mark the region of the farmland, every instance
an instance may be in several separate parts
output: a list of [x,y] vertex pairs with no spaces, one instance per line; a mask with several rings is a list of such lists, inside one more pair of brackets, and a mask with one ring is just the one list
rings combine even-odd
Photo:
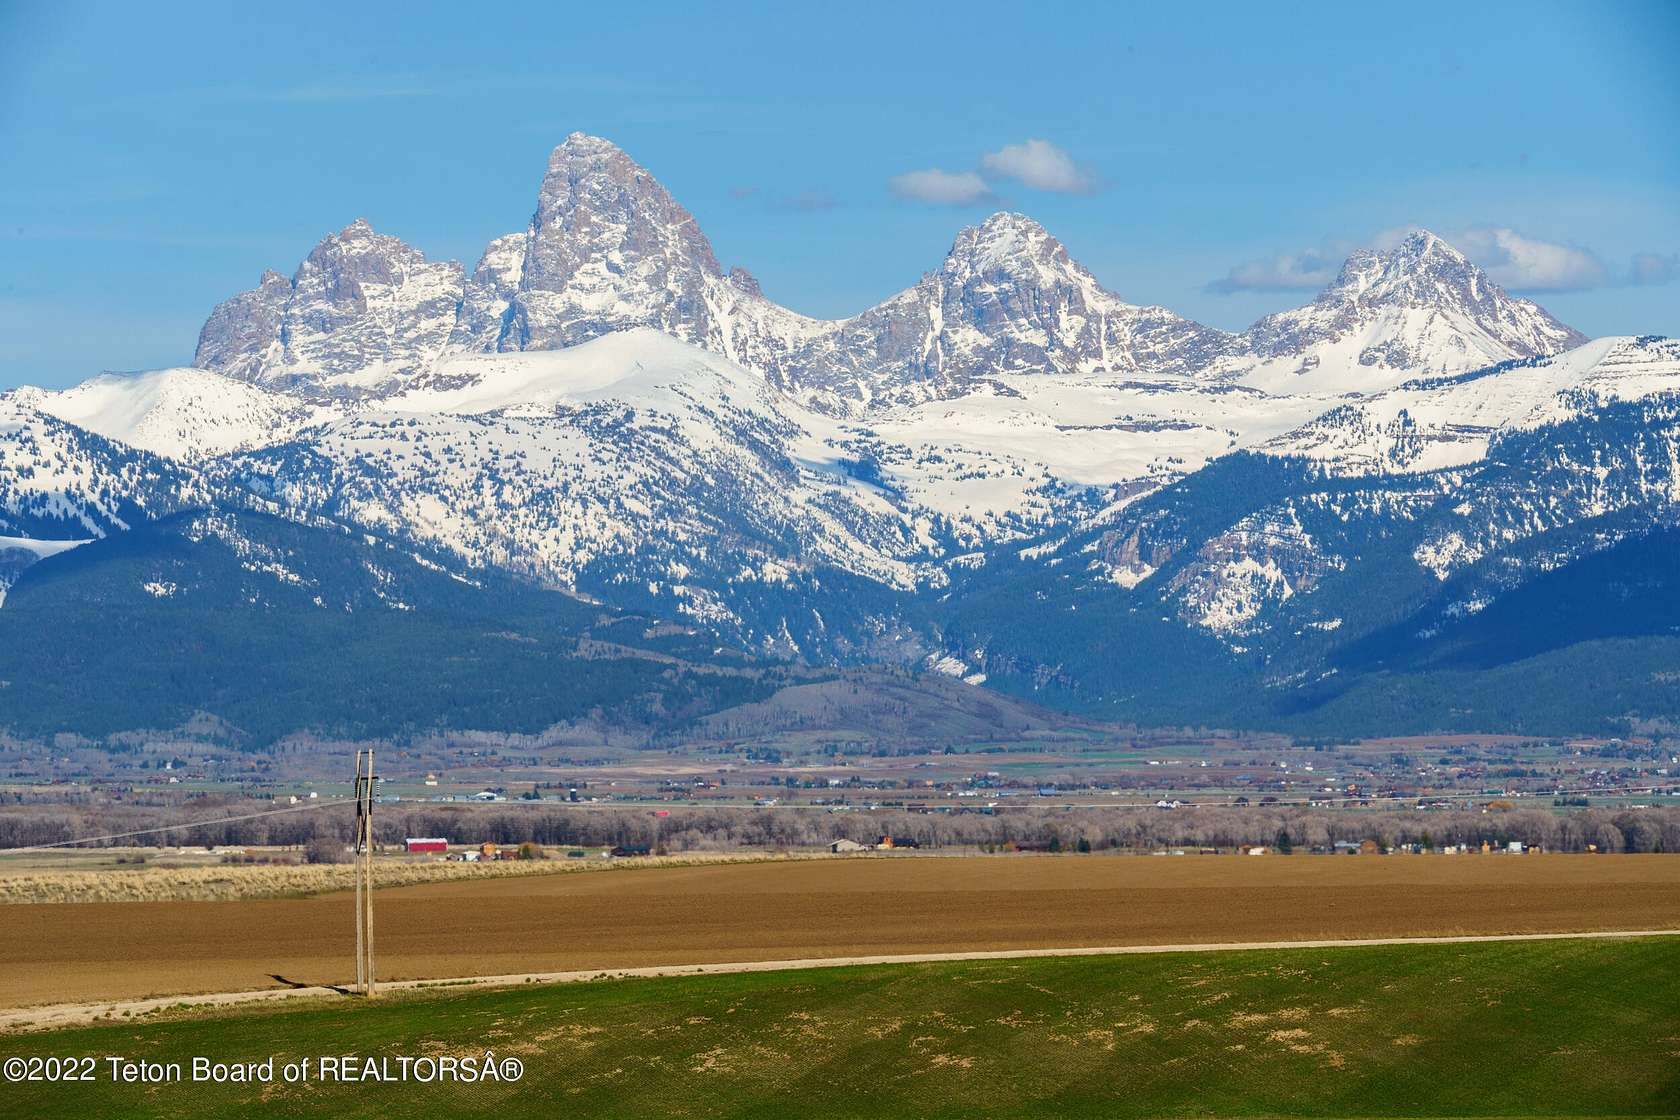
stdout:
[[[377,910],[381,976],[403,979],[695,963],[1030,948],[1680,928],[1680,861],[1664,856],[1491,855],[1359,857],[1167,857],[1013,855],[953,857],[872,857],[677,867],[422,884],[380,890]],[[0,905],[0,1007],[345,982],[349,978],[352,907],[347,893],[308,897],[201,902],[131,902]]]
[[[160,859],[157,864],[100,866],[111,861],[95,851],[39,858],[35,867],[22,858],[0,859],[0,904],[166,901],[209,901],[302,896],[352,889],[354,869],[348,864],[262,864],[172,865]],[[619,870],[621,865],[592,860],[501,860],[472,863],[418,859],[382,858],[378,865],[378,880],[385,887],[448,881],[473,881],[533,875]],[[783,857],[754,853],[736,854],[696,853],[644,858],[637,867],[674,866],[766,860]]]
[[[132,1022],[7,1039],[7,1056],[101,1055],[98,1080],[83,1084],[11,1084],[0,1089],[12,1115],[216,1117],[275,1109],[287,1115],[693,1117],[773,1117],[807,1113],[815,1101],[827,1117],[1458,1116],[1671,1115],[1680,1110],[1680,941],[1656,939],[1309,949],[902,965],[401,995],[369,1003],[344,999],[170,1021]],[[524,1063],[519,1081],[497,1083],[114,1084],[105,1072],[104,1055],[189,1066],[194,1055],[226,1063],[352,1054],[361,1057],[481,1056],[487,1048]]]

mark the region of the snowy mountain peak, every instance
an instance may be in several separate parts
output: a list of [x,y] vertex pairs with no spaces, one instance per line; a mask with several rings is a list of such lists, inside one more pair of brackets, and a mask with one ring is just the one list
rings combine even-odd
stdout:
[[368,219],[364,216],[359,216],[336,235],[340,239],[353,239],[365,237],[373,237],[377,235]]
[[1095,287],[1097,283],[1084,268],[1072,260],[1064,246],[1038,222],[1020,213],[998,212],[979,225],[963,228],[957,236],[943,266],[946,275],[963,277],[996,274],[1018,277],[1029,275],[1045,277],[1052,275]]
[[[528,259],[527,282],[562,281],[570,278],[588,254],[576,250],[595,250],[610,272],[614,263],[633,264],[633,258],[662,257],[713,276],[723,275],[710,245],[695,220],[648,171],[609,141],[575,132],[552,152],[539,193],[538,208],[531,224],[534,254]],[[544,252],[562,248],[570,250],[549,261]]]
[[1460,372],[1506,360],[1561,352],[1587,340],[1530,301],[1510,296],[1454,246],[1426,229],[1409,233],[1390,249],[1358,249],[1349,256],[1337,277],[1310,305],[1261,318],[1242,338],[1257,362],[1243,380],[1273,392],[1379,392],[1398,384],[1407,374]]
[[456,344],[467,349],[496,350],[550,349],[575,344],[611,331],[634,326],[651,326],[700,344],[715,336],[704,293],[708,282],[724,277],[710,244],[694,219],[651,174],[609,141],[575,132],[552,151],[540,188],[536,211],[519,248],[500,238],[487,251],[465,300],[477,318],[456,332]]
[[1453,246],[1429,231],[1419,229],[1408,234],[1389,250],[1359,249],[1350,254],[1335,281],[1319,296],[1319,302],[1341,299],[1364,299],[1374,301],[1431,303],[1461,287],[1472,301],[1494,286],[1486,275]]
[[265,271],[257,288],[236,295],[215,308],[202,329],[193,365],[262,386],[318,396],[362,396],[387,390],[403,378],[426,368],[448,341],[465,279],[458,262],[428,262],[422,253],[397,238],[377,233],[363,217],[316,244],[289,280],[272,270]]
[[303,427],[335,415],[330,408],[310,404],[286,394],[272,392],[241,380],[198,368],[172,368],[128,374],[104,374],[58,392],[26,387],[0,396],[0,404],[8,398],[97,435],[171,459],[194,461],[288,439]]
[[570,156],[613,155],[627,158],[621,148],[608,139],[577,130],[570,133],[563,142],[554,149],[551,161],[565,153]]

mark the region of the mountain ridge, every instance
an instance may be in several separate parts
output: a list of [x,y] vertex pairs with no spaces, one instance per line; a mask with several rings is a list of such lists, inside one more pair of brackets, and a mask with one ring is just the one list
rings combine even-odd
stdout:
[[[450,352],[562,348],[620,329],[647,325],[758,370],[812,407],[845,416],[963,394],[997,373],[1025,370],[1170,376],[1223,376],[1271,390],[1298,391],[1285,374],[1311,373],[1340,345],[1363,371],[1448,372],[1567,348],[1585,339],[1529,301],[1511,298],[1457,251],[1428,231],[1415,231],[1389,251],[1357,250],[1313,304],[1260,319],[1244,332],[1217,331],[1156,305],[1134,305],[1106,290],[1039,222],[1003,211],[959,231],[943,262],[914,285],[845,320],[814,319],[768,300],[745,269],[725,270],[697,222],[650,173],[610,141],[574,132],[549,156],[534,213],[524,232],[493,238],[470,274],[457,262],[436,262],[359,220],[317,244],[290,280],[268,271],[258,287],[219,304],[202,331],[194,365],[277,387],[332,396],[379,396],[398,391]],[[1343,386],[1308,377],[1313,390],[1366,391],[1387,386],[1366,376]]]
[[[616,145],[577,133],[553,151],[526,230],[493,239],[474,269],[432,260],[359,219],[316,245],[290,278],[273,272],[211,313],[200,341],[199,366],[0,394],[0,584],[76,566],[80,541],[121,537],[188,511],[259,511],[401,543],[448,566],[676,622],[767,662],[887,666],[946,675],[1089,712],[1143,719],[1319,720],[1388,694],[1365,678],[1395,670],[1347,652],[1391,626],[1438,632],[1545,577],[1680,523],[1680,344],[1654,337],[1585,340],[1534,304],[1505,294],[1459,251],[1422,229],[1381,250],[1358,250],[1313,303],[1228,333],[1113,294],[1035,219],[1003,211],[958,232],[946,257],[911,286],[847,320],[813,320],[765,299],[749,272],[723,266],[690,213]],[[1613,554],[1648,563],[1635,543]],[[1427,647],[1406,665],[1436,665]]]

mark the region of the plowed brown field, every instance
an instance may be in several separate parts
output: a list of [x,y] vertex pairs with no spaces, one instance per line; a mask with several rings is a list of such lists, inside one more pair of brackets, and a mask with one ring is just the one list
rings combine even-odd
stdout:
[[[1005,949],[1401,936],[1680,928],[1680,858],[1670,856],[1481,855],[1388,857],[1135,857],[1059,856],[872,858],[654,869],[410,886],[378,892],[375,930],[380,976],[401,979],[690,963]],[[349,894],[299,899],[0,905],[0,1007],[346,982],[352,968],[353,912]]]

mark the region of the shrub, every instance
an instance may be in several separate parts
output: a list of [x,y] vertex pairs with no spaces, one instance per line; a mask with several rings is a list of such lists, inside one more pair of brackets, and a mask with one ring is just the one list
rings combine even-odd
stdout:
[[339,841],[321,837],[310,839],[305,849],[306,862],[312,864],[341,864],[351,862],[352,857],[345,844]]

